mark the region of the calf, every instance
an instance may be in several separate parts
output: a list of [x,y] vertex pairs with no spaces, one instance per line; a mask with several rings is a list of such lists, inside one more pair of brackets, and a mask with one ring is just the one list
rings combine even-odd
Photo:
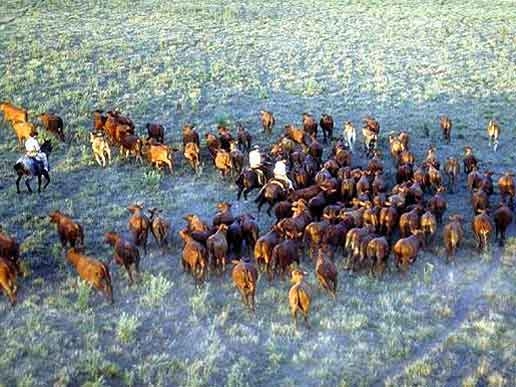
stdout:
[[169,233],[170,227],[170,223],[164,218],[160,214],[162,211],[156,208],[148,209],[150,215],[149,219],[151,232],[157,244],[161,248],[168,244],[167,239]]
[[105,234],[105,242],[114,247],[114,254],[113,258],[116,264],[124,266],[129,278],[129,286],[134,282],[135,277],[138,277],[139,271],[140,256],[138,248],[133,242],[126,239],[114,232],[109,232]]
[[182,266],[184,271],[190,272],[197,282],[203,281],[207,272],[208,262],[208,255],[207,250],[203,244],[193,239],[188,230],[184,229],[179,231],[179,234],[184,243],[182,254]]
[[65,142],[65,136],[63,131],[63,127],[64,127],[62,118],[55,114],[47,112],[47,113],[40,114],[37,118],[41,121],[44,128],[48,131],[56,135],[61,141]]
[[494,151],[496,152],[498,147],[499,142],[500,128],[499,124],[494,120],[490,120],[487,127],[487,131],[489,140],[489,146],[492,146]]
[[69,244],[72,248],[79,247],[84,247],[84,235],[83,228],[80,224],[75,222],[68,215],[64,214],[59,211],[55,211],[49,215],[51,223],[55,223],[57,227],[58,234],[63,248]]
[[8,121],[12,123],[17,122],[28,122],[28,114],[27,110],[16,106],[11,103],[5,101],[0,103],[0,110],[3,114],[3,122]]
[[275,123],[275,119],[272,112],[261,110],[260,113],[260,120],[265,133],[269,135],[273,134],[272,133],[272,128],[274,127]]
[[298,269],[294,269],[291,274],[292,278],[291,281],[293,285],[289,291],[288,298],[292,317],[294,321],[295,326],[297,327],[297,313],[301,312],[304,318],[306,324],[309,326],[308,320],[308,316],[310,308],[311,300],[311,292],[310,288],[304,280],[305,275],[308,275],[308,273]]
[[336,267],[334,263],[323,255],[322,249],[320,249],[317,258],[315,266],[315,271],[317,279],[322,288],[330,293],[335,300],[336,294],[338,282],[338,272]]
[[477,242],[477,246],[479,250],[487,250],[489,240],[494,228],[490,218],[484,210],[479,210],[479,214],[474,217],[472,224],[473,233]]
[[510,225],[513,219],[513,215],[511,210],[506,204],[500,203],[499,207],[495,211],[493,215],[494,219],[495,227],[495,239],[499,241],[500,246],[503,246],[505,241],[505,235],[507,227]]
[[462,242],[464,236],[464,232],[462,226],[463,217],[459,215],[453,215],[449,217],[450,223],[446,224],[443,230],[443,234],[444,244],[446,250],[447,258],[446,258],[449,263],[450,257],[454,256],[457,249]]
[[143,212],[144,205],[140,203],[136,203],[127,207],[128,211],[132,214],[128,222],[128,228],[133,238],[134,243],[139,247],[143,246],[144,254],[148,253],[147,252],[147,244],[148,234],[150,227],[150,220]]
[[[95,159],[100,166],[104,167],[111,163],[111,151],[109,145],[103,132],[96,132],[94,133],[90,133],[90,140],[93,152]],[[107,156],[107,161],[105,160]]]
[[17,271],[12,261],[0,255],[0,288],[9,299],[13,307],[17,301],[16,295],[17,291],[17,286],[16,282],[17,276]]
[[240,293],[244,304],[249,307],[251,311],[255,312],[255,296],[258,273],[256,267],[252,264],[248,258],[243,258],[240,260],[233,260],[234,266],[232,272],[232,277],[233,283]]
[[413,230],[411,235],[407,237],[401,239],[396,242],[393,248],[393,252],[395,257],[395,263],[397,268],[402,269],[405,273],[408,269],[410,264],[415,262],[417,255],[422,244],[422,230]]
[[92,287],[105,294],[110,303],[114,303],[111,278],[108,267],[105,263],[93,258],[84,255],[74,248],[71,248],[67,253],[66,258],[75,268],[81,279],[88,283]]
[[147,135],[147,140],[151,139],[152,138],[156,140],[158,142],[162,144],[164,143],[164,137],[165,129],[162,124],[156,123],[147,123],[145,127],[146,127],[148,136]]
[[213,269],[221,272],[225,271],[228,253],[228,249],[227,234],[228,226],[223,223],[218,226],[216,233],[212,235],[208,238],[206,243],[208,252]]

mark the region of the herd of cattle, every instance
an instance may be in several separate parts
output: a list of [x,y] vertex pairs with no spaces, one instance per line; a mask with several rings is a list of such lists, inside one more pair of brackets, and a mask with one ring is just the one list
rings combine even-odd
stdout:
[[[395,266],[405,273],[420,251],[432,245],[439,225],[447,208],[446,193],[457,193],[461,162],[455,157],[447,157],[442,169],[435,146],[428,146],[424,160],[417,162],[410,146],[409,132],[388,134],[388,148],[395,170],[386,172],[380,149],[380,125],[376,119],[367,116],[363,122],[361,147],[356,149],[356,130],[351,122],[345,122],[341,136],[334,141],[334,119],[325,113],[318,123],[313,116],[304,113],[301,126],[287,125],[282,135],[264,154],[263,171],[268,180],[260,185],[255,171],[245,167],[245,153],[251,149],[252,135],[239,123],[235,139],[227,125],[218,125],[218,133],[207,133],[205,137],[208,156],[224,177],[233,172],[239,190],[238,199],[243,191],[245,199],[254,188],[260,189],[255,200],[259,211],[264,202],[269,204],[268,213],[277,219],[269,230],[261,235],[256,218],[250,213],[234,215],[228,202],[219,203],[214,218],[208,223],[195,214],[185,215],[186,226],[177,233],[183,242],[182,265],[200,284],[209,273],[223,275],[228,264],[233,263],[232,278],[246,305],[254,312],[256,283],[260,269],[270,281],[290,273],[293,284],[288,295],[294,322],[298,312],[307,320],[312,294],[304,279],[307,273],[299,267],[311,263],[320,286],[336,298],[338,272],[335,262],[343,256],[346,270],[358,271],[367,270],[374,276],[383,274],[392,251]],[[465,147],[462,163],[473,212],[472,231],[480,250],[487,249],[492,234],[503,245],[506,230],[513,220],[515,185],[512,173],[505,171],[497,181],[499,200],[491,204],[494,191],[493,171],[479,171],[479,163],[471,147]],[[142,161],[144,157],[157,168],[167,167],[173,173],[175,148],[165,144],[165,128],[157,123],[146,124],[147,138],[137,136],[133,121],[117,112],[94,111],[90,138],[95,159],[103,167],[111,161],[110,145],[120,147],[120,154]],[[131,284],[138,276],[141,248],[146,254],[148,233],[152,233],[161,248],[170,240],[170,224],[155,207],[146,216],[142,202],[128,206],[131,215],[128,225],[130,236],[108,231],[104,241],[114,247],[114,261],[125,268]],[[52,223],[56,223],[62,247],[70,247],[65,256],[84,280],[113,300],[111,280],[107,264],[83,254],[83,227],[64,213],[57,211],[49,215]],[[13,304],[16,300],[16,277],[21,273],[19,247],[15,239],[0,232],[0,285]],[[441,232],[448,262],[464,240],[463,215],[451,214]],[[183,155],[195,172],[202,166],[200,136],[191,124],[183,127]],[[6,121],[10,121],[20,141],[28,136],[20,131],[30,128],[27,111],[3,102],[0,107]],[[294,189],[290,189],[272,177],[269,168],[274,160],[286,160]],[[47,112],[40,117],[44,127],[64,140],[62,119]],[[487,128],[489,142],[496,152],[501,127],[492,119]],[[265,133],[271,135],[276,120],[271,112],[260,111],[260,119]],[[444,115],[440,120],[443,137],[448,144],[451,140],[452,121]],[[328,157],[322,158],[328,140],[332,142]],[[364,166],[356,166],[357,154],[366,159]],[[322,144],[318,140],[318,126],[323,132]]]

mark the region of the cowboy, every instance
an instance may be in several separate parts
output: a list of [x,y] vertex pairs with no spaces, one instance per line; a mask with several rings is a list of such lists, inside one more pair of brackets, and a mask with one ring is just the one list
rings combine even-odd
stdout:
[[284,160],[280,160],[275,163],[275,164],[273,172],[274,176],[274,179],[284,183],[285,189],[292,190],[294,189],[292,181],[288,178],[287,174],[286,161]]
[[260,149],[258,145],[254,145],[253,149],[249,154],[249,163],[250,167],[256,174],[258,179],[258,183],[262,186],[265,182],[265,177],[264,173],[261,168],[262,166],[262,156],[260,152]]
[[39,143],[36,137],[39,134],[36,132],[32,132],[29,137],[25,142],[26,155],[30,158],[42,163],[45,171],[49,171],[48,161],[47,157],[45,153],[41,151]]

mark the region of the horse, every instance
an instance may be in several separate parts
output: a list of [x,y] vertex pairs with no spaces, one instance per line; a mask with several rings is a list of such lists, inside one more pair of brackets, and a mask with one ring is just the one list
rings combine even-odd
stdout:
[[271,211],[274,205],[278,202],[286,199],[287,195],[287,189],[283,186],[281,182],[271,179],[267,184],[263,186],[255,200],[257,204],[258,213],[260,213],[261,208],[266,201],[269,205],[269,207],[267,210],[267,214],[271,217]]
[[[247,200],[247,196],[253,189],[262,187],[263,185],[259,183],[257,173],[253,169],[249,168],[244,168],[240,173],[235,182],[238,188],[237,199],[239,201],[243,192],[244,196],[244,199]],[[271,178],[271,172],[266,161],[261,169],[264,174],[264,179],[267,180]]]
[[[42,176],[44,176],[46,180],[43,189],[47,187],[50,182],[49,173],[43,167],[43,163],[33,158],[23,155],[16,163],[13,167],[18,176],[16,181],[17,193],[21,194],[19,183],[23,176],[26,176],[25,183],[30,194],[33,192],[30,185],[30,181],[36,175],[38,179],[38,193],[41,193]],[[48,158],[52,150],[52,145],[50,140],[45,140],[45,142],[40,146],[41,152],[45,153]]]

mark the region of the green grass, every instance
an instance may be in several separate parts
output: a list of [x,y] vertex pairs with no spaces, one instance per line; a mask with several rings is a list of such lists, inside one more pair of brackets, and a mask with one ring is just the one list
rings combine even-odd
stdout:
[[[393,130],[409,130],[413,150],[420,161],[429,142],[437,145],[440,161],[451,154],[460,157],[463,146],[472,144],[484,167],[495,170],[495,176],[515,166],[510,147],[514,136],[516,81],[514,65],[516,11],[510,2],[466,1],[427,2],[333,1],[169,1],[126,2],[113,0],[91,3],[58,0],[39,2],[6,0],[0,20],[0,98],[28,107],[30,116],[50,109],[64,118],[67,144],[53,142],[55,149],[50,158],[52,183],[42,195],[15,194],[12,166],[21,152],[9,125],[0,123],[0,221],[3,229],[20,240],[26,276],[19,279],[19,303],[13,310],[5,298],[0,298],[1,332],[0,374],[4,385],[108,386],[117,385],[253,386],[470,385],[515,386],[515,241],[513,225],[504,250],[493,246],[487,255],[475,252],[470,227],[471,211],[463,177],[459,194],[447,195],[449,213],[465,214],[466,243],[452,264],[445,264],[440,228],[435,251],[422,254],[404,279],[391,267],[382,280],[341,272],[336,302],[319,289],[313,275],[307,277],[314,294],[310,330],[292,325],[287,299],[288,282],[258,280],[256,316],[247,311],[229,278],[212,276],[202,287],[182,272],[178,231],[184,224],[182,216],[191,211],[210,221],[217,201],[235,201],[235,186],[215,173],[207,158],[201,176],[194,176],[178,152],[175,175],[123,160],[113,148],[113,164],[102,170],[91,156],[88,133],[94,109],[118,109],[131,117],[142,135],[145,123],[159,120],[166,128],[166,141],[178,148],[183,123],[193,122],[202,135],[222,123],[243,122],[260,144],[268,143],[258,123],[258,110],[272,110],[276,116],[275,138],[287,122],[299,123],[302,112],[329,113],[335,118],[338,135],[345,119],[357,123],[368,113],[380,119],[383,135]],[[124,269],[111,263],[115,302],[111,307],[104,297],[79,280],[66,260],[54,227],[48,220],[48,213],[60,208],[85,225],[87,254],[107,262],[113,251],[102,241],[105,231],[127,232],[128,204],[139,200],[162,209],[172,223],[172,247],[161,252],[151,240],[148,254],[141,258],[142,280],[129,288]],[[502,141],[497,155],[487,149],[486,124],[494,115],[502,125]],[[438,116],[447,113],[453,120],[452,145],[441,144]],[[254,203],[234,203],[234,213],[255,212]],[[269,228],[271,221],[264,214],[259,218],[262,232]]]

